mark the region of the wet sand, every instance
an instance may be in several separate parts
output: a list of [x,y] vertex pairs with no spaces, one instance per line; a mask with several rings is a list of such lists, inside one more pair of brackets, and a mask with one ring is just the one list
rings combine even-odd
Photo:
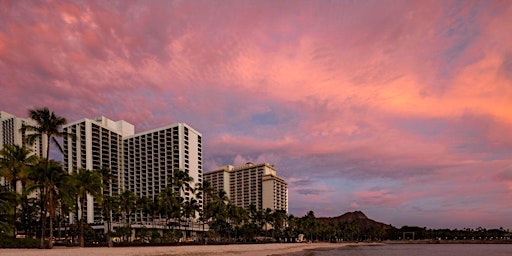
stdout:
[[336,248],[351,245],[366,245],[363,243],[354,244],[348,243],[281,243],[279,244],[247,244],[225,245],[209,245],[187,246],[167,246],[145,247],[122,247],[110,248],[102,247],[98,248],[56,247],[53,249],[0,249],[0,256],[84,256],[88,255],[101,256],[115,256],[119,255],[126,256],[160,256],[183,255],[195,256],[218,255],[233,255],[254,256],[282,254],[297,252],[307,249],[319,249]]

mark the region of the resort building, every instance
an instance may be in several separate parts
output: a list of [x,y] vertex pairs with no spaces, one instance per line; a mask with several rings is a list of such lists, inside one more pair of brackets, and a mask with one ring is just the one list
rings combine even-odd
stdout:
[[[185,171],[194,180],[189,184],[193,188],[198,184],[202,184],[202,143],[201,134],[186,124],[181,123],[140,133],[123,138],[124,177],[125,188],[132,191],[140,197],[145,196],[150,198],[154,198],[163,190],[171,185],[170,179],[175,169],[179,169]],[[179,191],[175,188],[176,192],[180,192],[182,197],[187,201],[192,198],[196,199],[202,209],[202,199],[189,191]],[[135,215],[135,222],[149,222],[149,216],[140,212]]]
[[[35,141],[33,145],[28,145],[26,142],[27,134],[20,131],[23,125],[38,125],[34,120],[27,118],[20,118],[6,112],[0,110],[0,150],[2,150],[5,144],[24,146],[32,150],[33,153],[38,156],[45,156],[47,142],[40,138],[39,140]],[[0,186],[9,185],[5,182],[3,177],[0,177]]]
[[[64,154],[63,161],[65,170],[71,172],[83,168],[90,170],[96,170],[105,167],[110,169],[114,179],[118,182],[113,182],[111,186],[103,191],[108,195],[121,193],[124,183],[123,156],[122,152],[123,148],[122,140],[124,136],[134,135],[134,126],[124,121],[119,121],[115,122],[105,117],[99,117],[95,119],[85,118],[68,124],[63,127],[63,131],[72,135],[63,139],[63,148]],[[100,208],[92,197],[88,195],[86,209],[84,215],[88,223],[102,223],[102,218]]]
[[6,144],[25,146],[33,151],[33,153],[39,156],[43,156],[46,149],[47,143],[42,141],[42,137],[39,141],[37,141],[32,145],[28,145],[26,142],[26,136],[28,135],[20,131],[23,125],[38,125],[34,120],[27,118],[23,118],[17,117],[4,111],[0,111],[0,151],[4,146]]
[[216,191],[224,190],[233,204],[247,209],[252,203],[259,210],[270,208],[272,210],[283,210],[288,212],[288,193],[287,184],[285,180],[277,175],[275,167],[267,163],[258,164],[248,163],[240,166],[236,166],[228,165],[204,174],[204,181],[208,181]]
[[[194,180],[191,186],[202,182],[202,147],[201,134],[186,124],[181,123],[135,134],[133,125],[124,121],[113,121],[104,117],[93,119],[83,119],[69,124],[64,127],[64,131],[75,135],[74,138],[64,138],[64,166],[70,172],[79,168],[84,168],[92,170],[106,167],[110,169],[116,181],[104,192],[111,195],[120,193],[125,190],[130,190],[140,197],[145,196],[153,199],[163,190],[170,185],[169,179],[173,174],[173,169],[179,169],[188,173]],[[86,215],[88,223],[102,223],[100,208],[96,204],[92,198],[87,199]],[[134,215],[133,223],[143,223],[149,221],[148,216],[139,212]],[[186,200],[196,196],[187,191],[182,191],[182,195]],[[202,206],[201,198],[197,198],[198,202]]]

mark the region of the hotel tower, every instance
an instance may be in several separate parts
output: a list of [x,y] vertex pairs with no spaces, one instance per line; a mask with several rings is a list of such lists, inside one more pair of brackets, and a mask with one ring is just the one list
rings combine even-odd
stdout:
[[[105,117],[99,117],[95,119],[84,119],[65,125],[64,131],[73,134],[75,138],[64,138],[64,166],[70,172],[83,168],[91,170],[106,167],[110,169],[116,181],[103,192],[110,195],[118,194],[125,190],[130,190],[140,197],[145,196],[151,198],[155,197],[170,184],[169,178],[173,176],[173,169],[179,169],[185,171],[194,179],[191,186],[202,182],[202,147],[201,134],[186,124],[180,123],[156,129],[135,134],[133,125],[124,121],[113,121]],[[101,211],[93,197],[88,197],[85,215],[88,223],[102,223]],[[132,216],[134,222],[147,222],[149,218],[140,212]],[[181,194],[186,199],[196,196],[186,191]],[[197,199],[202,207],[202,199]]]
[[209,182],[216,191],[224,190],[233,204],[247,209],[251,204],[255,205],[258,210],[263,210],[268,208],[272,210],[283,210],[288,212],[288,193],[287,184],[285,180],[277,175],[275,167],[267,163],[255,164],[249,163],[239,166],[227,165],[210,172],[204,173],[204,180]]
[[[20,118],[6,112],[0,110],[0,150],[2,150],[5,144],[24,146],[30,149],[35,155],[40,156],[45,156],[47,142],[41,138],[35,141],[33,145],[28,145],[26,142],[27,133],[19,131],[23,125],[32,125],[34,126],[38,124],[34,120],[27,118]],[[3,177],[0,177],[0,186],[10,186],[5,181]]]

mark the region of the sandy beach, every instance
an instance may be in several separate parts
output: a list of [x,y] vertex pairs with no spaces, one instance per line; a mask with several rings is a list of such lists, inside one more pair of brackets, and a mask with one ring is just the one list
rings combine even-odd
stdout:
[[[357,244],[343,243],[293,243],[287,244],[284,243],[280,244],[254,244],[220,245],[192,246],[168,246],[146,247],[124,247],[108,248],[104,247],[98,248],[82,248],[56,247],[52,249],[0,249],[0,256],[84,256],[88,255],[103,256],[112,256],[116,255],[129,256],[156,256],[179,255],[201,256],[204,255],[232,255],[255,256],[281,254],[296,252],[308,249],[314,249],[321,248],[323,249],[340,247]],[[365,245],[361,243],[356,245]]]

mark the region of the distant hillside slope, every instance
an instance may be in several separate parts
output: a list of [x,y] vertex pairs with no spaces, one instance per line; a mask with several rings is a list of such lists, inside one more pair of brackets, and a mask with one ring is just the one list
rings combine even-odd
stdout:
[[359,211],[355,211],[353,212],[348,212],[340,216],[334,217],[321,217],[317,218],[318,221],[324,223],[336,225],[347,223],[354,223],[358,225],[360,229],[364,230],[370,228],[375,227],[379,227],[385,230],[396,229],[390,225],[384,224],[373,220],[368,218],[363,212]]

